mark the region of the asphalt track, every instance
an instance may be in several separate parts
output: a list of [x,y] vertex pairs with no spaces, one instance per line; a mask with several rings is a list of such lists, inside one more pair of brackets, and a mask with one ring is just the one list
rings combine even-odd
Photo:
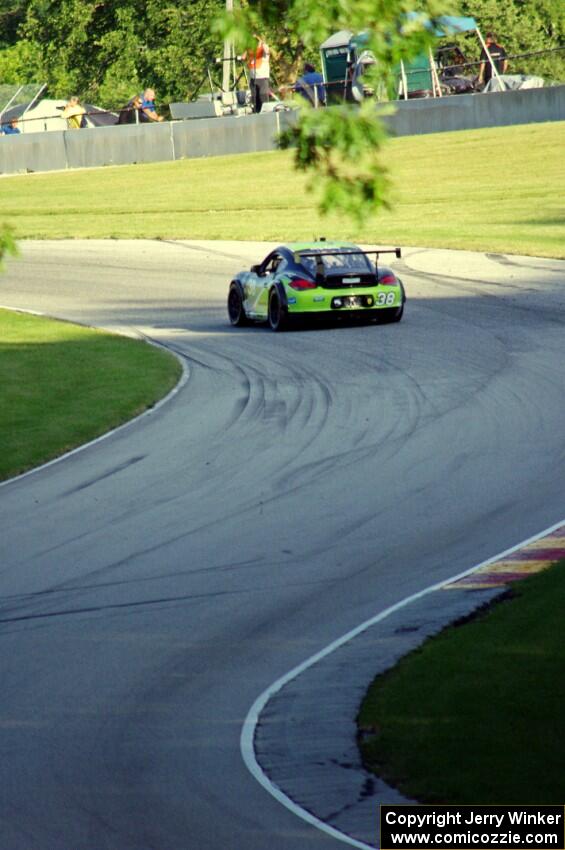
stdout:
[[263,328],[229,329],[224,296],[232,272],[260,258],[266,246],[222,243],[48,242],[28,244],[0,280],[0,303],[145,336],[173,348],[187,363],[188,381],[172,399],[149,416],[57,464],[0,488],[0,847],[4,850],[324,850],[340,846],[333,838],[298,819],[263,790],[246,769],[238,749],[242,725],[251,705],[274,681],[353,628],[407,596],[454,575],[563,520],[565,450],[565,263],[555,261],[409,249],[397,264],[409,296],[405,318],[398,326],[315,329],[276,336]]

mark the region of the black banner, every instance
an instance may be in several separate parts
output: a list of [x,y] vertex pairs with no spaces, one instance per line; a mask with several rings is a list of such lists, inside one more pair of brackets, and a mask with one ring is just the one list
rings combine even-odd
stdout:
[[409,848],[454,848],[458,850],[492,850],[499,847],[520,850],[524,848],[537,848],[541,850],[565,850],[565,806],[496,806],[466,805],[462,806],[444,805],[384,805],[380,805],[380,850],[405,850]]

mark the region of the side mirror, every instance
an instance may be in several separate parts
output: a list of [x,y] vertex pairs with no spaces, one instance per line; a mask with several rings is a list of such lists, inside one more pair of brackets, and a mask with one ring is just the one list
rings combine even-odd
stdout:
[[395,254],[397,258],[401,258],[401,250],[400,248],[396,248],[395,250]]
[[249,272],[259,275],[261,274],[260,268],[261,269],[260,265],[252,265]]

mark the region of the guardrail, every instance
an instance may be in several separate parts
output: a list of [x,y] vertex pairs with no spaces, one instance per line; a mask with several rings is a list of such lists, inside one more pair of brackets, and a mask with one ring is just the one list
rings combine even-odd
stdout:
[[291,113],[272,113],[263,115],[127,125],[32,133],[0,137],[0,172],[5,174],[176,160],[185,158],[254,152],[274,149],[276,137],[283,127],[281,117]]
[[[296,118],[294,112],[274,112],[263,114],[132,125],[101,127],[89,129],[28,133],[12,136],[0,136],[0,173],[8,174],[147,162],[170,161],[186,158],[255,152],[276,149],[276,135]],[[384,119],[394,135],[407,135],[537,122],[565,120],[565,85],[547,88],[484,94],[469,94],[395,102],[396,113]]]
[[565,120],[565,85],[552,87],[488,93],[452,95],[445,97],[418,99],[395,102],[396,110],[395,114],[384,119],[393,135],[402,136],[492,127]]

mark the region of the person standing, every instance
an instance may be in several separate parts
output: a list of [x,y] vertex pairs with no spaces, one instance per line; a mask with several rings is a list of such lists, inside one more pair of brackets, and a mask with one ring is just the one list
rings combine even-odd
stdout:
[[479,69],[478,84],[486,86],[493,76],[493,64],[498,74],[504,74],[508,66],[507,54],[503,46],[497,43],[495,33],[489,32],[486,36],[485,42],[487,47],[482,50],[480,57],[481,64]]
[[257,47],[253,50],[248,50],[242,55],[247,62],[250,78],[251,99],[254,112],[260,113],[264,103],[268,102],[270,91],[270,50],[267,44],[261,36],[255,34],[253,37],[257,40]]

